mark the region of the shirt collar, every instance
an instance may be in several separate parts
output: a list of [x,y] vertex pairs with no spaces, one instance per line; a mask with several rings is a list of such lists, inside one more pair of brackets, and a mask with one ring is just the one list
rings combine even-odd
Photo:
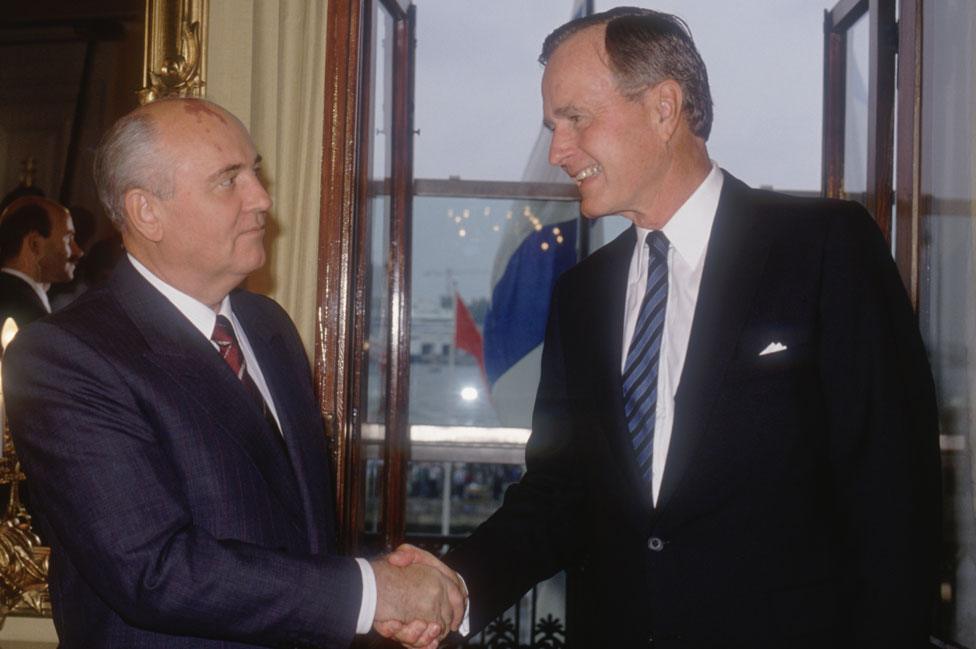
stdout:
[[38,296],[49,314],[51,310],[49,299],[47,295],[47,291],[50,287],[50,283],[43,284],[36,281],[31,277],[20,271],[7,267],[2,267],[2,272],[12,275],[26,282],[34,291]]
[[[662,228],[671,245],[689,267],[696,268],[701,263],[715,217],[724,180],[724,176],[716,163],[712,160],[712,169],[699,186]],[[637,227],[637,240],[642,244],[651,230]]]
[[[212,335],[216,322],[217,315],[210,307],[161,280],[135,258],[131,254],[127,254],[129,260],[137,271],[155,288],[165,297],[209,340]],[[222,299],[220,306],[219,313],[228,318],[236,326],[236,322],[231,309],[229,294]]]

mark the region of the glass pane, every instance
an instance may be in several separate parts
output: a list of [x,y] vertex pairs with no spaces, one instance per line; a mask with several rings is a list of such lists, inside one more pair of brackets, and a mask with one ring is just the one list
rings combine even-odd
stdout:
[[[371,88],[373,105],[371,110],[368,149],[370,157],[368,185],[367,221],[369,233],[368,246],[366,340],[364,344],[367,362],[364,378],[365,409],[362,435],[378,441],[385,440],[386,376],[390,321],[387,275],[391,217],[390,182],[392,170],[391,140],[392,124],[392,88],[394,45],[393,17],[377,2],[373,2],[373,19]],[[374,454],[373,459],[367,459],[366,478],[365,531],[374,532],[379,529],[382,460]]]
[[943,582],[938,637],[966,647],[976,646],[976,516],[974,512],[974,449],[976,445],[976,368],[973,363],[976,353],[976,266],[974,260],[976,237],[974,199],[976,195],[976,161],[972,142],[976,141],[976,80],[971,63],[976,55],[972,35],[976,30],[976,6],[969,1],[926,1],[923,10],[922,182],[923,230],[919,321],[933,368],[939,400],[943,449],[944,519]]
[[576,262],[577,202],[568,202],[465,198],[417,197],[414,202],[410,423],[450,426],[485,426],[528,427],[539,374],[538,358],[533,357],[520,365],[542,341],[551,286],[559,272]]
[[867,185],[867,142],[868,120],[869,40],[869,28],[868,15],[864,14],[847,32],[847,43],[845,105],[844,164],[844,189],[849,199],[865,203]]
[[421,134],[415,139],[414,173],[417,178],[447,178],[453,176],[469,180],[520,180],[543,121],[540,85],[542,67],[537,61],[543,40],[555,27],[569,19],[574,5],[573,0],[490,0],[415,0],[418,18],[417,25],[415,126]]
[[[493,0],[489,9],[478,0],[417,0],[416,128],[414,169],[416,178],[472,180],[471,191],[450,192],[450,196],[417,196],[413,201],[410,419],[412,445],[406,518],[408,533],[462,538],[496,510],[506,487],[521,477],[552,285],[557,275],[577,261],[578,204],[574,201],[519,200],[517,195],[475,189],[486,181],[517,181],[523,183],[569,183],[567,176],[547,163],[548,133],[543,130],[538,53],[545,35],[572,16],[574,0]],[[545,618],[564,626],[564,582],[561,576],[537,588],[474,643],[493,646],[526,645]],[[447,538],[428,544],[434,550],[445,549]]]
[[499,507],[506,488],[520,479],[523,472],[522,466],[493,463],[446,462],[412,462],[408,477],[408,506],[407,511],[408,533],[465,535],[470,533]]

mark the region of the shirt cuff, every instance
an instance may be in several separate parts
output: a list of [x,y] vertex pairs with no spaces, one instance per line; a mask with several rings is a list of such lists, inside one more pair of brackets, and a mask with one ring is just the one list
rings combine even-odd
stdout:
[[[365,634],[369,632],[372,626],[375,615],[377,600],[377,589],[375,575],[371,566],[367,560],[360,558],[355,558],[361,572],[363,585],[361,603],[356,630],[356,634]],[[466,612],[465,623],[467,622],[467,614]]]
[[462,576],[458,573],[456,573],[462,584],[466,596],[465,599],[465,609],[463,618],[458,630],[459,635],[466,637],[470,634],[470,594],[467,588],[466,583]]

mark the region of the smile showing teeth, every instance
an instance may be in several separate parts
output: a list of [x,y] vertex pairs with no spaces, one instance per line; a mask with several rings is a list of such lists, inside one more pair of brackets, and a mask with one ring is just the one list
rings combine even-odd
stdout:
[[601,172],[603,168],[597,164],[584,169],[574,176],[574,180],[577,182],[581,182],[585,179]]

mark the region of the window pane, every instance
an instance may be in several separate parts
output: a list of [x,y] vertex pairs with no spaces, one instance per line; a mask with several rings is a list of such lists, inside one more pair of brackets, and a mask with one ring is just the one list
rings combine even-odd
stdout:
[[520,180],[542,122],[541,83],[542,67],[537,60],[545,36],[559,24],[570,18],[573,0],[492,0],[487,4],[481,0],[417,0],[416,101],[415,127],[421,132],[415,140],[414,174],[418,178],[447,178],[451,176],[479,180]]
[[867,152],[868,113],[869,27],[868,15],[864,14],[847,32],[846,45],[845,127],[844,140],[844,190],[848,198],[865,203],[867,187]]
[[[368,246],[367,304],[365,353],[367,357],[367,366],[364,375],[365,411],[363,419],[379,439],[385,437],[386,388],[385,383],[390,321],[387,276],[387,265],[391,216],[391,204],[389,192],[392,164],[389,135],[392,130],[392,101],[393,19],[378,3],[373,3],[373,33],[372,106],[368,149],[370,157],[369,192],[367,207],[369,235]],[[379,478],[382,474],[380,459],[367,460],[366,475],[366,507],[365,530],[376,531],[379,525],[379,500],[382,490]]]
[[938,635],[966,647],[976,646],[976,516],[974,512],[974,443],[976,439],[976,411],[973,400],[976,393],[976,312],[974,250],[976,243],[974,199],[976,195],[976,163],[972,144],[976,139],[976,81],[972,65],[976,53],[971,36],[976,30],[976,8],[971,2],[939,0],[925,3],[923,12],[922,183],[923,228],[919,323],[930,355],[939,399],[943,448],[944,519],[943,584]]
[[[464,536],[496,510],[507,485],[521,478],[524,452],[539,375],[540,350],[554,277],[577,260],[578,204],[574,201],[523,200],[517,187],[504,194],[495,186],[484,191],[417,196],[413,201],[410,401],[409,406],[413,460],[408,471],[407,533]],[[541,84],[542,66],[536,61],[545,35],[572,15],[573,0],[491,0],[417,0],[417,36],[414,173],[418,179],[463,179],[484,186],[486,181],[568,183],[568,177],[547,164],[548,135],[542,131]],[[530,594],[487,634],[472,641],[507,647],[516,638],[526,645],[544,619],[565,620],[562,576]]]
[[[538,352],[531,351],[542,342],[551,284],[558,269],[575,263],[577,203],[521,200],[432,197],[417,197],[414,201],[410,423],[470,426],[528,427],[539,375]],[[484,371],[475,353],[484,349]]]

